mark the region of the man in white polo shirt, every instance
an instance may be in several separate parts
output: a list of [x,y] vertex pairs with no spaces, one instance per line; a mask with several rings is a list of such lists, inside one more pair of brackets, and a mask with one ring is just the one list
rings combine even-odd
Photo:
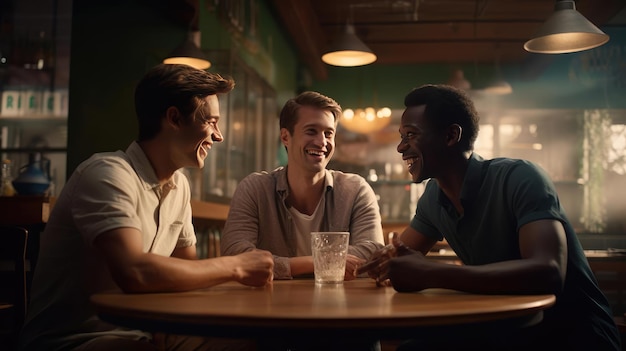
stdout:
[[[90,295],[115,288],[130,293],[182,291],[208,287],[229,281],[235,281],[252,286],[263,286],[272,280],[273,260],[269,251],[255,250],[235,256],[198,260],[196,254],[196,239],[192,222],[189,183],[179,169],[185,167],[204,167],[204,159],[214,143],[224,140],[217,123],[220,119],[218,94],[225,94],[232,90],[235,81],[190,66],[161,64],[149,71],[138,84],[135,93],[135,104],[140,136],[124,151],[96,154],[78,166],[60,194],[41,239],[41,249],[32,287],[31,302],[20,340],[21,350],[156,350],[157,346],[150,333],[116,327],[99,320],[89,302]],[[160,340],[167,350],[201,350],[216,349],[220,340],[168,336]],[[196,345],[188,349],[189,340]]]

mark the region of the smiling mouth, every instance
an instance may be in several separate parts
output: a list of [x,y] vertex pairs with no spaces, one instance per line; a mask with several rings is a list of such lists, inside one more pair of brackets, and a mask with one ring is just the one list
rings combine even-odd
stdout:
[[412,158],[410,158],[404,159],[405,164],[406,164],[408,169],[410,169],[412,165],[418,161],[420,159],[416,157]]
[[323,157],[327,154],[323,151],[319,150],[313,150],[307,149],[306,152],[309,155],[321,157]]
[[208,144],[202,144],[201,146],[200,144],[200,149],[204,154],[204,156],[207,156],[208,154],[209,149],[210,151],[210,145]]

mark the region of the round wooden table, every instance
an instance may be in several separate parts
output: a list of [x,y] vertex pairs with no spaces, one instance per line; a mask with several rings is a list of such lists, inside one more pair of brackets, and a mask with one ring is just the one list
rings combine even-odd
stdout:
[[263,337],[286,335],[295,336],[320,332],[329,337],[333,335],[350,336],[368,335],[380,338],[403,337],[416,327],[444,327],[492,324],[515,328],[540,321],[543,310],[555,304],[555,295],[486,295],[470,294],[442,289],[431,289],[415,293],[398,293],[390,287],[376,287],[372,279],[358,279],[334,286],[317,286],[313,280],[292,280],[274,281],[272,285],[262,288],[253,288],[234,283],[227,283],[207,289],[180,293],[127,294],[117,292],[96,294],[91,299],[100,317],[104,320],[118,325],[152,331],[210,336]]

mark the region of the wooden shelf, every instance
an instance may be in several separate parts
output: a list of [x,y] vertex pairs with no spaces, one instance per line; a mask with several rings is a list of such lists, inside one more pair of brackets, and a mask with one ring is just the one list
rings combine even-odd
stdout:
[[0,196],[0,208],[3,208],[0,212],[0,224],[13,225],[27,225],[42,224],[47,222],[50,213],[51,205],[51,198],[43,196],[37,196],[17,195],[15,196]]
[[67,116],[65,115],[34,114],[12,115],[0,115],[0,120],[5,121],[22,122],[43,121],[60,122],[67,123]]
[[227,218],[229,210],[229,205],[225,204],[193,200],[191,201],[192,211],[192,215],[194,220],[210,220],[225,221]]
[[223,203],[192,200],[191,203],[194,228],[196,232],[197,242],[198,257],[203,258],[216,257],[220,256],[220,234],[228,215],[229,205]]
[[[41,196],[24,196],[18,195],[9,197],[4,196],[0,196],[0,206],[3,210],[0,213],[0,224],[33,224],[46,223],[51,209],[55,202],[56,198]],[[191,202],[193,219],[225,221],[227,217],[230,205],[224,204],[192,200]]]

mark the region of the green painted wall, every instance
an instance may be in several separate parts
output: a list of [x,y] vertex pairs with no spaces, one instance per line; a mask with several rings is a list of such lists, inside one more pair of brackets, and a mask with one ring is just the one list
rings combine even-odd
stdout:
[[[295,51],[289,40],[288,35],[279,27],[269,6],[263,0],[255,2],[255,8],[250,8],[250,2],[246,2],[246,22],[243,33],[238,32],[230,26],[224,15],[220,15],[220,9],[214,5],[212,1],[202,1],[200,23],[202,33],[202,48],[209,53],[214,50],[223,51],[231,51],[257,72],[267,83],[275,89],[278,95],[278,101],[281,105],[287,99],[293,97],[293,93],[296,89],[296,80],[299,64]],[[250,29],[249,18],[251,12],[255,12],[254,29]]]
[[[368,106],[402,108],[404,96],[413,88],[423,84],[434,83],[443,83],[449,78],[451,73],[457,66],[435,64],[412,66],[405,65],[385,66],[373,64],[367,66],[355,67],[338,67],[328,66],[329,79],[324,81],[314,81],[309,89],[318,91],[334,98],[345,108],[352,108]],[[493,68],[482,66],[470,67],[458,66],[464,70],[466,78],[476,85],[480,85],[479,81],[480,77],[490,75]]]
[[[134,87],[143,74],[151,67],[159,63],[186,36],[186,30],[168,16],[165,0],[146,1],[142,0],[94,0],[90,1],[73,1],[72,28],[70,67],[70,92],[68,126],[68,147],[67,162],[68,175],[81,162],[96,152],[124,149],[135,138],[137,131],[133,99]],[[263,1],[258,2],[258,28],[256,38],[257,49],[251,52],[240,39],[232,35],[219,16],[213,1],[200,0],[200,12],[201,46],[206,53],[231,51],[240,56],[264,78],[277,91],[279,105],[292,96],[295,90],[298,63],[294,52],[285,35],[274,22],[272,14]]]
[[141,1],[74,1],[72,19],[72,29],[70,67],[70,91],[68,125],[68,175],[82,161],[95,152],[123,149],[135,138],[137,131],[133,100],[134,87],[145,71],[162,60],[163,56],[179,43],[185,31],[166,18],[156,6],[147,6]]

